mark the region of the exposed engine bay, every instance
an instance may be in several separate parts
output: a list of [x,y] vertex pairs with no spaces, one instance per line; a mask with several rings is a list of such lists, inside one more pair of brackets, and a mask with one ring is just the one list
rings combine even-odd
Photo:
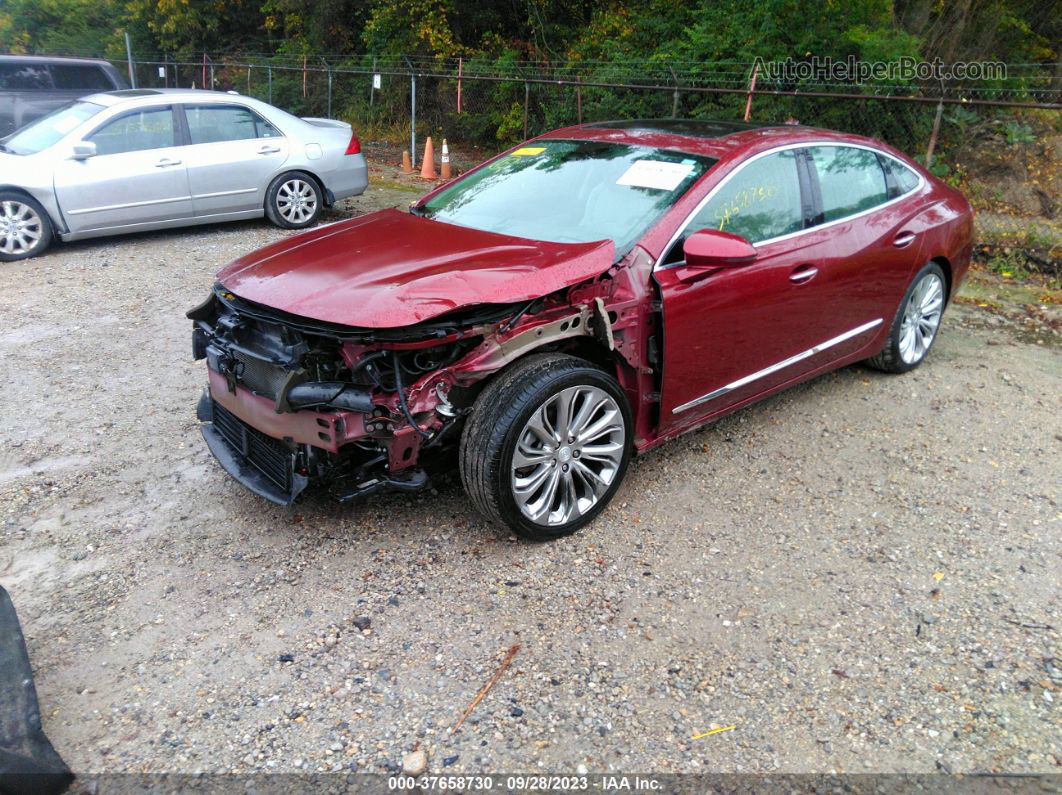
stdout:
[[311,483],[323,484],[341,502],[384,490],[418,490],[429,484],[426,465],[460,440],[460,428],[486,378],[532,350],[570,350],[594,357],[611,370],[646,359],[645,351],[624,349],[624,328],[641,321],[642,295],[628,295],[622,317],[603,299],[617,299],[614,279],[606,278],[518,304],[468,307],[407,327],[363,329],[308,319],[242,299],[218,283],[207,300],[187,314],[193,321],[193,355],[208,363],[208,386],[196,410],[208,445],[223,467],[246,487],[277,504],[289,504]]

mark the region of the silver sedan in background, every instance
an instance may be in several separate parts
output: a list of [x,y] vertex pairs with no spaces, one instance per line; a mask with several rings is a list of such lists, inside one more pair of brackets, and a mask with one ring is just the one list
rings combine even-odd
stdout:
[[56,236],[62,241],[264,216],[282,228],[305,228],[316,222],[323,207],[363,192],[367,185],[367,167],[356,136],[345,122],[312,118],[300,119],[263,102],[233,94],[200,90],[146,89],[99,93],[82,98],[0,140],[0,262],[21,259],[42,253]]

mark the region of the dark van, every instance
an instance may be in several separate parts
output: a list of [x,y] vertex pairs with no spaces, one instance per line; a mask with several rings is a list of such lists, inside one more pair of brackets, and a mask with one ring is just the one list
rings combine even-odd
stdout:
[[71,101],[85,95],[105,91],[127,88],[127,82],[113,65],[104,60],[12,55],[0,55],[0,138]]

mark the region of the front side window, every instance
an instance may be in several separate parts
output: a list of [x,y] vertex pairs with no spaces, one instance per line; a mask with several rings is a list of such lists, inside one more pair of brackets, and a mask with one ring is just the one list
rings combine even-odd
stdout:
[[438,221],[502,234],[553,242],[587,242],[612,239],[618,255],[624,254],[716,161],[710,158],[678,152],[608,142],[544,140],[530,142],[449,186],[417,208],[418,213]]
[[274,126],[255,113],[245,107],[233,106],[206,105],[204,106],[185,106],[185,112],[188,124],[191,143],[197,144],[279,137],[280,133]]
[[97,66],[62,64],[54,64],[50,67],[56,89],[69,90],[95,91],[99,90],[106,91],[115,87],[102,69]]
[[108,123],[87,138],[96,143],[98,155],[107,155],[171,147],[175,145],[173,114],[169,107],[147,109],[126,114]]
[[89,102],[77,101],[60,108],[20,129],[2,142],[4,149],[17,154],[34,154],[54,145],[86,121],[104,110],[104,106]]
[[11,90],[48,90],[52,89],[52,82],[46,64],[18,63],[0,63],[0,89]]
[[804,226],[804,221],[797,168],[797,154],[795,150],[785,150],[753,160],[738,171],[718,189],[687,225],[685,234],[705,229],[712,229],[735,234],[755,243],[801,230]]
[[817,146],[810,149],[811,155],[819,180],[824,222],[840,219],[872,208],[889,200],[884,171],[875,152],[865,149],[842,146]]

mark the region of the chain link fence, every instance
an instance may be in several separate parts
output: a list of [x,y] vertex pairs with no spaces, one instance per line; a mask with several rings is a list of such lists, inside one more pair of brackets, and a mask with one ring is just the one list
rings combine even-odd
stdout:
[[752,80],[752,64],[719,64],[680,71],[667,64],[645,64],[633,72],[630,65],[598,65],[588,72],[585,64],[526,65],[373,57],[339,61],[322,57],[241,59],[203,57],[201,61],[165,59],[132,63],[137,87],[179,86],[231,90],[267,101],[296,115],[338,117],[354,124],[365,139],[415,144],[429,134],[499,148],[557,127],[606,119],[674,117],[740,119],[772,123],[792,121],[880,138],[915,156],[926,156],[936,128],[948,137],[979,120],[1005,117],[1023,109],[1058,113],[1062,99],[1055,70],[1038,65],[1013,65],[1006,84],[983,87],[941,84],[934,93],[928,85],[870,86],[836,83],[801,84],[797,87]]

